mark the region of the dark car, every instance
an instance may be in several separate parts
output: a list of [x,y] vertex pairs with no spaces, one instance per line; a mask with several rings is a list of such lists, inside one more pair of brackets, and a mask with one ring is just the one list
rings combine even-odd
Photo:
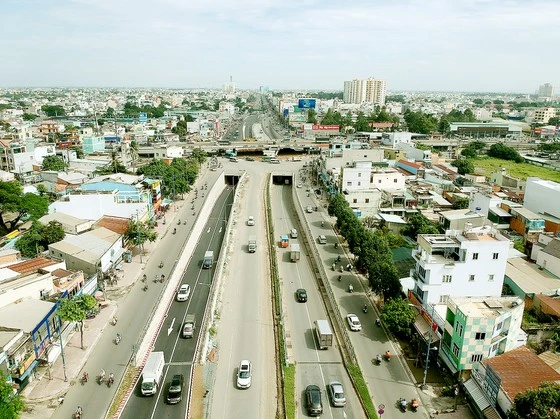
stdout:
[[184,383],[184,378],[183,374],[177,374],[173,376],[167,395],[167,402],[170,404],[175,404],[179,403],[182,399],[182,394]]
[[296,292],[296,297],[298,302],[307,302],[307,293],[305,289],[297,289]]
[[319,387],[315,385],[308,385],[305,391],[305,395],[307,411],[310,416],[318,416],[322,414],[323,408],[321,396],[321,392]]

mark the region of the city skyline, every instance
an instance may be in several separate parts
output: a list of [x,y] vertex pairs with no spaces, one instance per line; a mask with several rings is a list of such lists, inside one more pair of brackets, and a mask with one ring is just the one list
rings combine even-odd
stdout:
[[145,1],[69,0],[37,6],[40,2],[8,0],[1,18],[3,65],[0,69],[0,87],[102,87],[221,88],[231,76],[239,89],[255,89],[264,84],[274,89],[342,90],[345,80],[373,77],[386,80],[388,91],[513,92],[533,94],[540,84],[560,85],[555,69],[560,60],[555,54],[547,53],[545,66],[527,56],[527,51],[542,55],[553,50],[560,40],[560,32],[543,31],[560,12],[560,4],[549,0],[503,2],[490,0],[448,2],[440,1],[398,1],[391,4],[373,5],[366,1],[347,3],[315,0],[277,3],[272,1],[240,0],[234,3],[221,0],[194,1],[187,4],[174,0]]

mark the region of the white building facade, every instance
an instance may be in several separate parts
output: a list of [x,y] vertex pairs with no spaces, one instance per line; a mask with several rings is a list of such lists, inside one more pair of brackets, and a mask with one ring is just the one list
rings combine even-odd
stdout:
[[526,182],[524,200],[524,207],[537,214],[541,213],[551,215],[557,218],[560,218],[560,184],[555,182],[534,177],[529,177]]
[[343,99],[345,103],[357,104],[366,103],[373,103],[382,106],[385,104],[386,90],[386,82],[383,80],[373,78],[369,78],[364,80],[353,80],[344,82],[344,88]]

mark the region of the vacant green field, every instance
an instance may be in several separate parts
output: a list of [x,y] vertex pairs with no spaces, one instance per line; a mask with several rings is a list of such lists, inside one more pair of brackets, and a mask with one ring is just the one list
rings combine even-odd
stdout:
[[506,168],[509,175],[524,180],[528,177],[539,177],[543,179],[560,182],[560,172],[526,163],[517,163],[500,159],[486,157],[488,158],[479,158],[473,159],[476,171],[478,173],[488,176],[502,167]]

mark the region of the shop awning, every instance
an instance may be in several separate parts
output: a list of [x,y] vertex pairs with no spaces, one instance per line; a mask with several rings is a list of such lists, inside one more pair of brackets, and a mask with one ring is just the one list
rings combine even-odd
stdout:
[[420,313],[415,319],[414,326],[417,331],[423,338],[426,342],[430,339],[429,343],[431,344],[440,340],[439,334],[437,331],[437,326],[435,322],[434,323],[436,330],[432,329],[431,336],[431,340],[430,337],[430,325]]
[[34,369],[37,364],[38,364],[38,360],[35,360],[18,379],[18,381],[22,382]]

